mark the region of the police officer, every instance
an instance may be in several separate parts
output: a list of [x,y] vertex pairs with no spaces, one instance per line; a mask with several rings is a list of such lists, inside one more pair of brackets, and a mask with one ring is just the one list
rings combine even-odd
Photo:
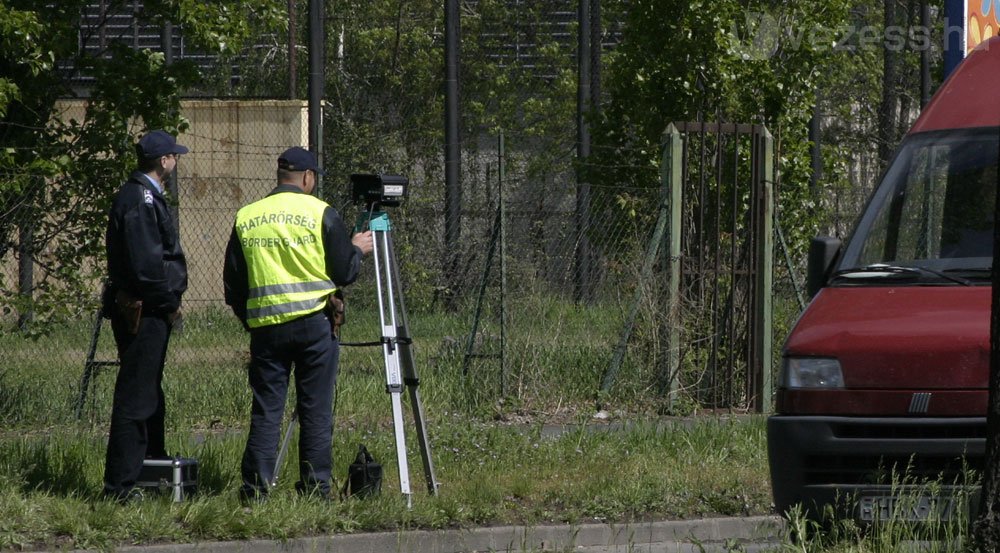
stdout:
[[187,287],[187,267],[173,218],[164,196],[164,182],[175,169],[180,155],[189,152],[186,147],[177,143],[173,136],[161,130],[154,130],[142,137],[137,144],[138,167],[117,192],[110,210],[106,235],[106,248],[109,277],[103,300],[104,315],[110,318],[119,356],[120,366],[115,386],[104,478],[104,494],[123,502],[141,498],[141,492],[134,487],[144,459],[166,457],[164,438],[165,407],[162,380],[164,364],[170,332],[180,316],[181,298]]
[[239,210],[227,247],[223,276],[226,302],[250,332],[250,353],[249,382],[253,396],[249,434],[241,465],[242,486],[239,493],[243,500],[264,500],[274,473],[280,429],[290,375],[294,367],[298,417],[300,423],[298,492],[329,497],[331,482],[332,399],[338,371],[339,348],[325,310],[330,294],[357,279],[362,257],[373,250],[371,231],[350,236],[339,213],[323,201],[311,195],[320,170],[312,153],[296,146],[285,151],[278,159],[277,186],[268,196]]

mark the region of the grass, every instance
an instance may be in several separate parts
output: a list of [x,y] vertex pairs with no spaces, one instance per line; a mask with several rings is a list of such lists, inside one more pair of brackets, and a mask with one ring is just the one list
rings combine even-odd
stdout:
[[[851,517],[837,516],[830,507],[816,520],[797,507],[787,514],[787,550],[805,553],[895,553],[899,551],[920,551],[930,553],[972,550],[971,523],[978,508],[978,473],[967,468],[960,477],[946,483],[955,487],[949,492],[942,491],[943,479],[931,480],[919,479],[909,474],[909,468],[903,471],[887,474],[885,479],[896,499],[891,511],[886,518],[869,523],[861,523]],[[928,504],[919,500],[946,495],[951,498],[951,509],[947,513],[923,510]],[[911,514],[917,511],[926,512],[920,523],[911,522]]]
[[285,465],[272,501],[246,510],[237,501],[238,469],[244,436],[236,432],[193,437],[186,433],[172,433],[167,443],[200,461],[200,492],[189,501],[175,504],[163,497],[125,508],[97,498],[103,466],[103,433],[61,430],[45,436],[7,436],[0,446],[0,548],[44,547],[105,548],[120,545],[261,538],[286,539],[319,534],[412,528],[441,528],[488,524],[534,524],[552,522],[618,521],[649,517],[684,518],[697,516],[759,514],[768,511],[769,495],[762,443],[764,428],[761,418],[731,420],[709,419],[686,423],[640,423],[622,430],[589,430],[583,427],[550,437],[543,436],[542,427],[471,422],[460,414],[438,415],[429,429],[440,490],[436,497],[426,493],[415,442],[408,445],[414,494],[412,509],[407,509],[399,490],[391,428],[340,422],[335,437],[335,465],[343,474],[359,442],[365,443],[387,470],[382,494],[377,498],[328,504],[298,497],[292,489],[294,454]]
[[[946,553],[969,550],[972,538],[968,517],[962,512],[954,520],[943,520],[939,517],[931,517],[920,525],[907,521],[897,512],[889,519],[876,524],[862,525],[850,519],[831,519],[821,523],[808,519],[797,511],[790,514],[788,521],[788,532],[783,550],[807,553],[895,553],[901,551],[919,551],[927,553]],[[967,507],[968,496],[959,499]]]
[[[594,411],[594,397],[610,354],[610,344],[597,337],[619,335],[621,309],[604,305],[581,307],[555,300],[516,299],[509,312],[519,314],[518,332],[509,335],[505,369],[495,360],[474,361],[462,375],[470,314],[411,313],[410,323],[440,495],[431,497],[426,491],[408,405],[405,413],[414,507],[407,509],[399,490],[391,418],[380,348],[342,348],[336,412],[334,459],[336,474],[342,480],[360,442],[365,444],[387,470],[382,495],[375,499],[324,504],[299,498],[294,492],[295,441],[272,501],[245,512],[236,495],[250,401],[246,372],[248,338],[229,313],[216,309],[193,310],[185,319],[183,331],[172,336],[164,382],[167,399],[168,450],[199,459],[199,494],[190,501],[173,505],[166,497],[124,509],[99,498],[115,368],[106,369],[93,380],[81,421],[73,416],[84,361],[91,337],[92,320],[62,327],[35,342],[14,333],[0,335],[0,347],[6,362],[0,373],[0,548],[111,548],[119,545],[255,538],[283,539],[334,532],[522,523],[616,521],[654,516],[671,518],[767,513],[769,501],[762,418],[710,419],[659,425],[644,406],[656,400],[652,392],[637,395],[632,384],[615,389],[605,400],[630,417],[630,427],[614,431],[571,430],[555,437],[542,433],[545,421],[580,427]],[[364,342],[377,339],[377,311],[359,304],[349,309],[343,341]],[[498,327],[486,318],[478,351],[487,352],[498,346]],[[115,359],[110,330],[102,328],[96,359]],[[621,374],[641,378],[642,368],[632,363]],[[502,379],[508,394],[499,394]]]
[[[386,469],[381,497],[326,504],[298,497],[294,491],[295,441],[271,502],[247,510],[238,503],[236,492],[250,400],[246,374],[247,336],[226,311],[206,309],[188,314],[182,332],[172,337],[166,375],[168,450],[199,459],[199,494],[177,505],[165,497],[123,508],[99,498],[114,368],[97,375],[80,421],[73,414],[93,321],[63,327],[35,342],[12,332],[0,336],[0,549],[113,548],[123,545],[247,539],[285,539],[323,534],[416,528],[432,529],[491,524],[579,523],[767,514],[771,512],[763,417],[660,419],[664,399],[658,395],[653,367],[642,366],[642,353],[628,355],[615,387],[601,400],[625,427],[590,426],[595,394],[622,325],[620,306],[582,307],[558,301],[519,298],[508,312],[518,314],[517,332],[509,334],[505,369],[495,359],[472,362],[466,376],[462,372],[470,315],[412,314],[410,322],[435,468],[441,487],[437,497],[426,492],[408,404],[406,414],[413,506],[408,510],[399,490],[389,401],[385,391],[381,351],[377,348],[343,348],[334,437],[334,473],[342,481],[359,443],[364,443]],[[787,551],[890,552],[891,544],[916,538],[903,524],[877,532],[839,523],[821,531],[793,514],[789,525],[796,534],[780,547]],[[378,324],[373,309],[356,306],[349,312],[344,341],[373,341]],[[496,351],[498,328],[486,323],[479,351]],[[110,330],[105,327],[98,345],[98,360],[114,359]],[[964,539],[952,526],[942,526],[947,536],[950,544]],[[544,423],[565,424],[570,430],[551,436]]]
[[[616,336],[621,321],[607,315],[606,306],[583,308],[562,302],[539,300],[515,311],[533,314],[518,324],[519,333],[508,338],[505,368],[495,358],[470,362],[467,375],[462,374],[470,314],[447,315],[439,313],[411,315],[410,326],[425,403],[436,410],[463,411],[482,418],[497,414],[501,378],[507,386],[504,411],[552,412],[568,405],[591,404],[610,356],[610,347],[594,336]],[[183,331],[171,337],[164,385],[170,407],[168,423],[176,427],[206,427],[242,424],[249,401],[245,371],[248,337],[229,312],[205,308],[186,317]],[[38,341],[25,338],[15,332],[0,334],[0,347],[5,363],[0,369],[0,421],[4,428],[30,429],[71,423],[92,331],[92,320],[60,328]],[[344,347],[341,356],[341,397],[338,408],[342,413],[360,413],[384,402],[384,375],[380,348]],[[86,406],[86,417],[98,425],[107,424],[115,368],[103,369],[94,381]],[[371,309],[350,309],[343,339],[347,343],[377,341],[378,317]],[[116,359],[110,328],[103,324],[95,360]],[[498,328],[484,324],[485,338],[476,352],[498,351]],[[623,386],[610,400],[639,407],[645,402]]]

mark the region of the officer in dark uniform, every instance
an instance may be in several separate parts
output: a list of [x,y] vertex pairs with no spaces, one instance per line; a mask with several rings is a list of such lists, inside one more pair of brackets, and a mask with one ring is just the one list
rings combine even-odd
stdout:
[[120,366],[115,387],[104,479],[104,494],[121,502],[142,498],[140,491],[134,487],[145,458],[162,458],[167,456],[164,441],[164,396],[161,384],[170,331],[180,317],[181,298],[187,287],[187,266],[175,226],[175,222],[164,196],[164,182],[174,170],[180,155],[189,151],[186,147],[177,143],[174,137],[161,130],[154,130],[142,137],[137,144],[138,166],[118,192],[110,209],[106,238],[106,247],[109,277],[103,300],[105,316],[110,317],[120,361]]
[[326,309],[328,298],[340,287],[356,280],[363,256],[373,251],[371,231],[350,236],[338,211],[311,194],[319,168],[312,153],[297,146],[284,152],[278,159],[278,185],[267,197],[239,209],[227,248],[223,276],[226,302],[250,332],[249,382],[253,395],[250,428],[241,466],[242,485],[239,493],[243,500],[263,500],[274,475],[281,423],[290,376],[294,367],[298,417],[300,423],[298,492],[329,497],[331,482],[332,399],[337,376],[339,349]]

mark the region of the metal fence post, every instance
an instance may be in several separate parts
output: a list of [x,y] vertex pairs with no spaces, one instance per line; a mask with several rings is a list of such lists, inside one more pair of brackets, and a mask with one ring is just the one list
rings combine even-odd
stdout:
[[[18,318],[18,328],[24,332],[34,320],[34,309],[33,305],[34,291],[34,255],[35,217],[26,217],[19,223],[18,238],[18,288],[20,297],[23,301]],[[30,199],[26,203],[33,206],[38,181],[32,178],[29,192],[25,195]]]
[[[325,19],[324,2],[320,0],[309,0],[309,51],[308,118],[309,142],[308,149],[313,152],[322,167],[326,165],[324,161],[324,153],[327,149],[324,144],[323,119],[323,106],[325,95]],[[319,198],[324,198],[323,178],[322,174],[315,174],[315,186],[314,195]]]
[[681,134],[672,122],[662,136],[662,159],[661,168],[662,200],[668,208],[667,234],[665,238],[667,273],[668,280],[665,293],[666,309],[666,318],[664,332],[665,355],[661,357],[664,363],[661,376],[669,406],[673,406],[676,399],[678,377],[680,369],[680,289],[681,267],[681,226],[683,145]]
[[504,192],[506,173],[505,135],[502,129],[498,138],[498,203],[500,244],[499,245],[500,291],[500,307],[499,311],[500,333],[500,385],[501,397],[507,397],[506,333],[507,314],[506,309],[507,292],[506,241],[506,206],[504,202]]
[[757,413],[767,413],[772,410],[772,396],[773,392],[772,379],[772,335],[773,237],[774,233],[773,226],[774,206],[773,189],[774,175],[773,138],[765,127],[761,127],[760,133],[756,135],[758,159],[756,163],[759,207],[760,221],[756,284],[756,296],[755,303],[757,307],[754,317],[757,360],[759,389],[755,399]]
[[[680,186],[670,186],[671,193],[666,193],[667,187],[665,183],[661,188],[657,219],[653,233],[647,247],[631,307],[626,317],[626,321],[609,365],[602,378],[598,396],[598,409],[602,408],[600,395],[609,391],[623,362],[629,340],[634,329],[643,297],[643,283],[655,282],[654,269],[662,247],[667,241],[665,237],[669,226],[674,225],[677,229],[671,230],[672,236],[676,236],[676,251],[674,247],[674,238],[670,238],[671,263],[679,262],[680,241],[679,236]],[[661,169],[661,183],[672,181],[680,184],[680,134],[672,123],[665,132],[662,139],[664,147],[664,165],[669,164],[671,169]],[[673,400],[673,383],[675,374],[670,374],[670,369],[676,365],[676,359],[665,363],[660,375],[662,390],[668,394],[668,404],[672,406]],[[661,332],[673,336],[666,346],[667,355],[676,355],[679,331],[672,318]],[[668,306],[675,305],[678,294],[674,292],[667,301]],[[670,287],[679,286],[676,278],[671,278]],[[671,216],[671,210],[676,210],[677,216]],[[676,271],[679,276],[679,263]]]

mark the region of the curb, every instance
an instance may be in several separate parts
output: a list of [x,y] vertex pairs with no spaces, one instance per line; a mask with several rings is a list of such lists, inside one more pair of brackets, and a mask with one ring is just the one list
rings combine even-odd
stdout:
[[783,523],[776,515],[738,518],[717,518],[613,524],[556,525],[538,526],[512,526],[430,531],[422,530],[334,535],[286,540],[262,540],[120,547],[116,551],[136,553],[271,553],[277,551],[291,553],[345,552],[356,553],[395,553],[417,551],[424,553],[466,553],[482,551],[566,551],[574,548],[628,546],[632,548],[665,543],[704,543],[731,540],[766,540],[781,535]]

